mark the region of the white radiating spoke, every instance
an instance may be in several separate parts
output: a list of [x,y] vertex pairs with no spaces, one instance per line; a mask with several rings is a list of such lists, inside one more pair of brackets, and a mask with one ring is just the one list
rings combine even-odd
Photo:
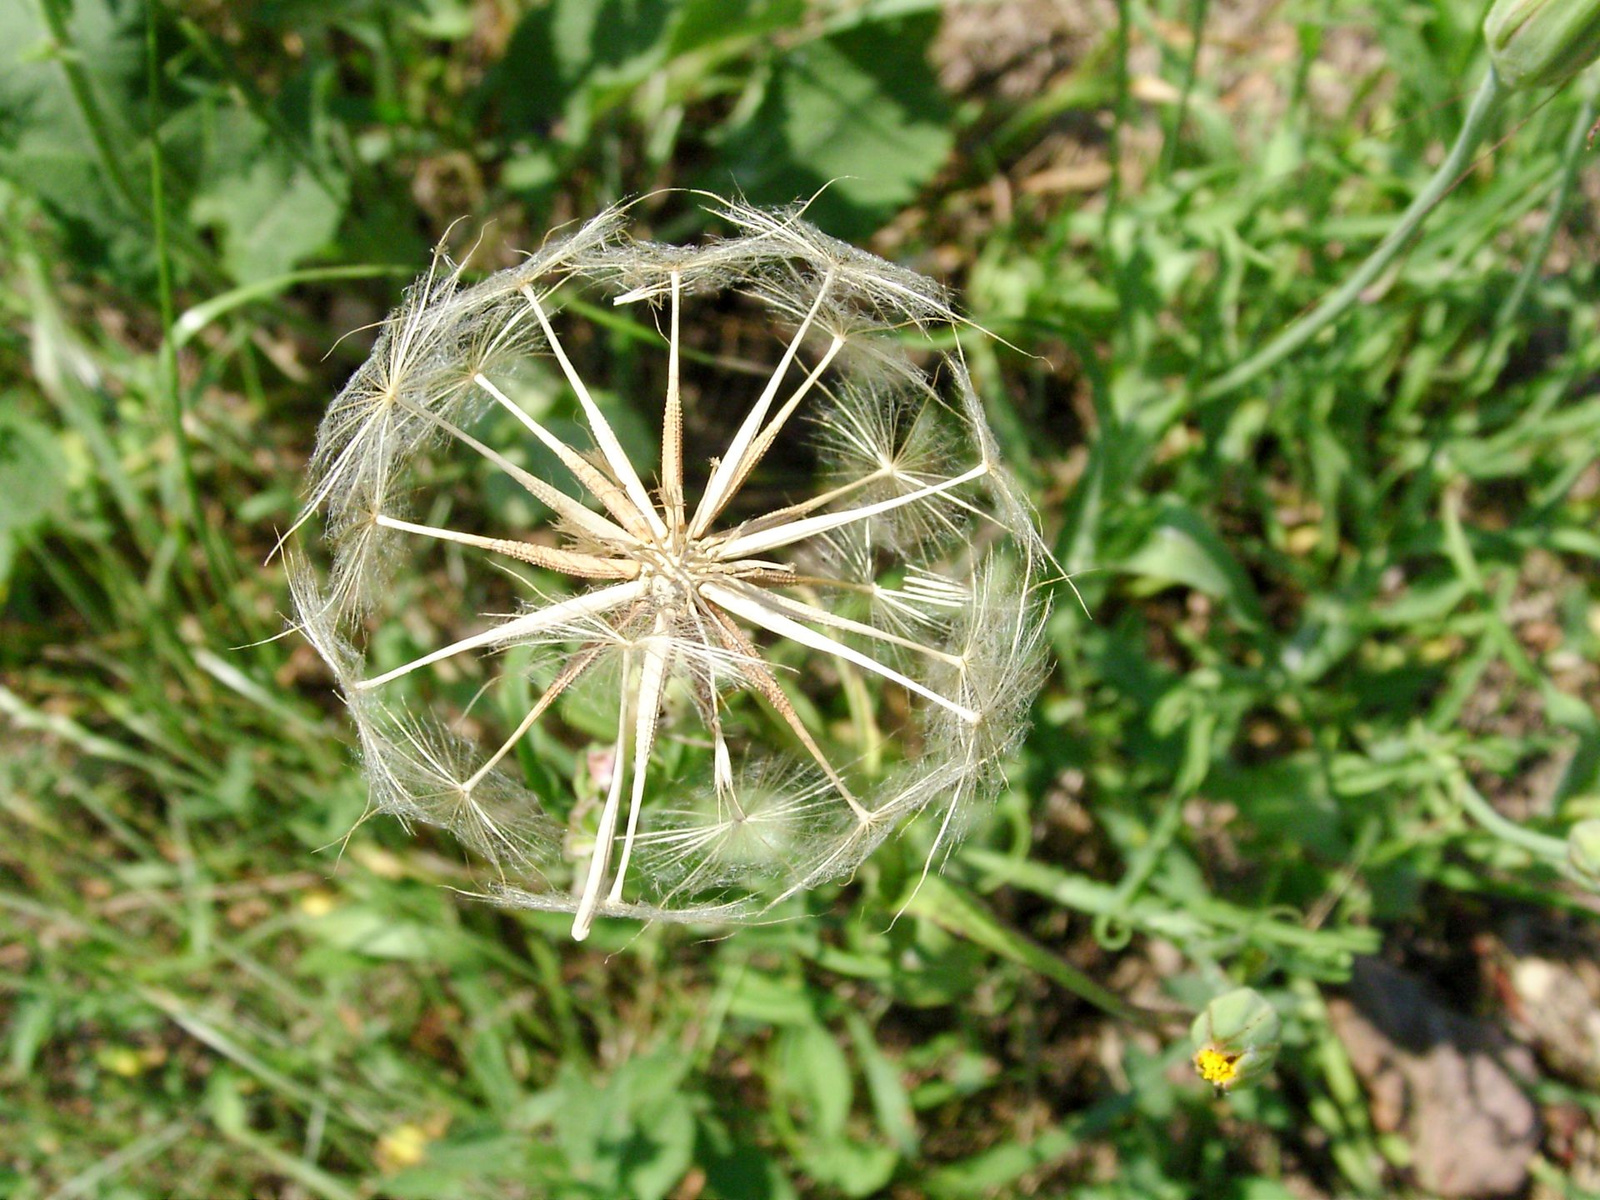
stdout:
[[649,588],[649,581],[635,580],[580,595],[501,623],[481,633],[462,639],[383,674],[353,685],[360,690],[376,688],[419,668],[467,651],[506,645],[542,632],[586,618],[610,612],[643,596]]
[[763,458],[793,413],[831,363],[843,344],[843,339],[835,337],[817,365],[809,372],[782,407],[743,454],[743,461],[728,487],[728,498],[735,496],[750,474]]
[[606,646],[600,645],[585,649],[562,670],[533,705],[513,732],[464,785],[470,790],[499,763],[528,732],[555,700],[567,690],[593,663]]
[[866,817],[866,811],[828,760],[800,718],[769,667],[746,635],[727,614],[708,606],[708,614],[717,623],[720,633],[730,651],[742,655],[750,681],[755,691],[766,699],[779,714],[857,817]]
[[659,720],[663,686],[670,665],[667,641],[667,619],[664,611],[657,614],[652,637],[641,649],[644,656],[638,689],[632,788],[627,828],[608,902],[615,903],[621,900],[626,873],[635,841],[650,757]]
[[681,542],[685,516],[685,503],[683,473],[683,415],[680,391],[680,333],[681,279],[679,271],[672,271],[671,276],[668,376],[663,425],[661,460],[661,480],[670,536],[676,545]]
[[[733,780],[730,756],[720,714],[722,677],[718,663],[713,660],[707,662],[705,677],[697,682],[703,690],[702,702],[713,745],[713,788],[718,799],[719,811],[724,797],[732,797]],[[707,646],[723,640],[713,633],[699,604],[691,604],[688,611],[689,621],[700,643]],[[738,807],[736,799],[733,806]]]
[[630,559],[606,559],[595,556],[532,543],[474,535],[446,528],[420,524],[380,514],[374,519],[379,526],[498,553],[538,566],[583,578],[633,579],[639,575],[641,568],[637,561]]
[[[587,508],[572,497],[544,482],[448,420],[418,409],[417,414],[471,448],[515,480],[531,495],[575,527],[600,540],[628,544],[636,541],[636,537],[602,515]],[[480,384],[489,382],[480,375],[475,378]],[[497,388],[489,393],[495,395]]]
[[628,680],[631,674],[631,654],[624,651],[622,667],[623,687],[619,704],[618,730],[613,755],[612,773],[585,879],[571,931],[574,941],[584,941],[589,934],[600,891],[609,866],[611,850],[615,837],[621,795],[625,774],[629,708]]
[[494,400],[513,415],[543,444],[552,451],[585,488],[624,526],[633,538],[647,542],[653,538],[648,522],[630,497],[599,470],[514,402],[486,376],[479,374],[474,379]]
[[746,469],[745,458],[788,369],[823,303],[832,280],[831,271],[822,281],[815,299],[760,396],[736,433],[726,453],[711,475],[689,528],[690,538],[701,537],[732,497]]
[[803,625],[766,603],[766,597],[745,596],[724,585],[705,582],[700,589],[702,595],[726,611],[770,632],[812,649],[835,655],[875,673],[947,709],[969,723],[976,723],[979,715],[887,665],[827,635]]
[[520,289],[531,306],[549,342],[550,348],[580,403],[598,447],[614,475],[659,539],[666,541],[666,530],[642,482],[622,448],[613,430],[572,365],[553,329],[537,295],[530,286]]
[[758,589],[738,581],[729,581],[727,586],[755,602],[764,604],[788,616],[908,649],[954,666],[960,666],[962,661],[959,657],[871,625],[840,616],[818,607],[775,592]]
[[742,533],[752,533],[775,526],[827,506],[877,482],[888,475],[887,470],[879,469],[869,474],[840,485],[816,496],[797,502],[750,519],[739,526]]
[[715,553],[723,560],[737,559],[785,545],[862,520],[877,516],[948,491],[983,476],[989,469],[986,463],[979,465],[947,481],[875,503],[798,520],[748,534],[733,537],[715,547]]

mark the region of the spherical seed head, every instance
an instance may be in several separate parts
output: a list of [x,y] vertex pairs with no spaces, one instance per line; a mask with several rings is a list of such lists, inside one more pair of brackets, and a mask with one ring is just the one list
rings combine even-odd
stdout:
[[[729,921],[851,872],[885,837],[922,810],[938,812],[937,855],[994,796],[1043,676],[1044,579],[1051,567],[1032,512],[1007,474],[964,366],[919,341],[959,322],[942,287],[818,232],[799,213],[713,202],[729,233],[698,247],[661,246],[627,237],[614,210],[475,284],[443,253],[384,326],[371,358],[334,401],[320,430],[304,519],[319,511],[335,554],[330,586],[320,590],[297,568],[294,594],[301,625],[330,664],[355,718],[375,806],[406,821],[444,826],[499,870],[493,896],[508,905],[573,912],[573,936],[585,938],[597,916]],[[552,747],[604,744],[610,768],[582,800],[534,761],[535,738]],[[532,527],[500,528],[474,502],[474,483],[494,476],[542,517]],[[465,581],[475,606],[457,617],[435,610],[439,566]],[[612,311],[599,326],[578,313]]]

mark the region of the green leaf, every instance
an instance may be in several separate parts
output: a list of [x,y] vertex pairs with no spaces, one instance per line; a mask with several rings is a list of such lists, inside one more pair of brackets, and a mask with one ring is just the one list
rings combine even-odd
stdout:
[[919,1007],[932,1007],[961,1002],[980,986],[988,973],[988,956],[982,949],[952,934],[931,920],[923,919],[897,921],[890,933],[894,953],[888,957],[889,985],[897,1002]]
[[205,1088],[205,1112],[217,1128],[227,1133],[233,1133],[248,1126],[248,1107],[241,1092],[239,1076],[231,1069],[224,1068],[212,1074]]
[[826,189],[808,210],[812,219],[842,237],[868,233],[914,198],[945,162],[954,141],[948,125],[948,106],[926,57],[938,20],[931,14],[865,24],[803,45],[778,60],[763,99],[749,119],[730,133],[714,182],[725,188],[729,179],[754,203],[785,203]]
[[308,258],[326,248],[339,227],[347,198],[342,177],[321,178],[277,141],[271,129],[248,112],[238,108],[215,114],[197,191],[190,207],[190,218],[198,225],[216,228],[220,236],[224,262],[230,274],[243,284],[283,275]]
[[918,1150],[918,1134],[909,1099],[898,1065],[883,1052],[866,1020],[858,1013],[852,1012],[846,1015],[846,1025],[863,1072],[879,1129],[887,1140],[904,1156],[914,1157]]
[[729,1015],[779,1025],[807,1023],[813,1019],[814,1007],[803,982],[797,976],[769,974],[753,969],[738,974],[729,1002]]
[[309,919],[308,930],[325,942],[337,948],[381,959],[450,961],[459,958],[465,947],[445,929],[398,919],[391,913],[379,908],[365,905],[351,905],[336,909],[326,915]]
[[878,1194],[888,1182],[898,1162],[898,1155],[890,1148],[838,1138],[808,1144],[801,1155],[801,1166],[818,1182],[837,1188],[848,1196],[863,1197]]
[[1296,1193],[1281,1183],[1270,1179],[1259,1177],[1250,1177],[1235,1181],[1226,1194],[1226,1200],[1293,1200]]
[[1130,1023],[1139,1023],[1144,1016],[1079,970],[999,921],[978,899],[956,884],[936,875],[931,875],[922,881],[914,895],[904,906],[904,912],[928,917],[951,932],[1050,979],[1069,991],[1106,1012]]
[[1238,623],[1248,629],[1259,628],[1262,622],[1260,603],[1250,580],[1224,542],[1197,512],[1183,504],[1174,502],[1164,505],[1146,541],[1117,566],[1120,570],[1165,584],[1179,584],[1223,600]]
[[[138,5],[79,0],[63,18],[69,46],[58,46],[36,3],[0,3],[0,177],[17,182],[62,226],[70,252],[88,262],[117,264],[143,275],[154,267],[147,229],[111,175],[116,171],[131,192],[143,197],[143,140],[131,121],[142,109],[142,8]],[[102,137],[99,147],[91,133],[91,121],[69,83],[68,70],[76,71]]]
[[664,1200],[692,1164],[695,1127],[691,1108],[673,1098],[641,1113],[633,1125],[629,1137],[620,1148],[619,1173],[634,1200]]
[[498,101],[504,126],[516,135],[539,130],[558,118],[565,118],[564,139],[574,144],[584,140],[598,95],[609,90],[625,91],[646,78],[663,60],[671,27],[672,8],[662,0],[556,0],[527,14],[514,32],[503,59],[490,80],[488,90]]
[[620,1153],[620,1174],[637,1200],[661,1200],[685,1174],[692,1161],[695,1138],[694,1105],[681,1089],[689,1065],[684,1057],[669,1046],[646,1056],[632,1058],[616,1075],[619,1083],[625,1080],[630,1099],[631,1131]]
[[13,1075],[19,1077],[26,1075],[33,1065],[38,1052],[51,1039],[55,1017],[55,1004],[47,994],[40,994],[25,999],[18,1003],[10,1020],[8,1065]]
[[480,1127],[457,1133],[453,1130],[448,1138],[428,1145],[425,1162],[385,1180],[383,1194],[396,1200],[435,1200],[442,1196],[480,1196],[485,1179],[515,1180],[517,1186],[526,1187],[535,1180],[542,1182],[563,1177],[564,1165],[554,1151],[519,1133],[496,1133]]
[[822,1025],[810,1023],[784,1028],[775,1045],[774,1069],[778,1087],[808,1115],[809,1134],[826,1139],[837,1137],[842,1132],[852,1104],[853,1088],[848,1060],[832,1034]]
[[942,1167],[926,1178],[928,1195],[941,1198],[976,1197],[992,1196],[1027,1173],[1047,1169],[1077,1149],[1082,1142],[1077,1121],[1069,1125],[1047,1127],[1030,1141],[1008,1140],[987,1151]]
[[797,25],[805,15],[804,0],[682,0],[669,45],[669,54],[676,56],[734,39],[763,36]]
[[694,1114],[699,1104],[688,1102],[680,1087],[688,1061],[673,1051],[660,1051],[627,1061],[599,1087],[569,1060],[558,1078],[555,1090],[559,1099],[554,1111],[556,1137],[577,1177],[584,1179],[607,1196],[628,1196],[640,1200],[662,1200],[687,1171],[693,1159],[696,1130]]
[[1209,775],[1206,786],[1207,799],[1232,801],[1258,837],[1285,848],[1300,846],[1326,859],[1335,859],[1349,852],[1337,805],[1329,795],[1323,765],[1317,757],[1309,753],[1288,756],[1245,769],[1231,763]]
[[704,1119],[700,1124],[700,1135],[695,1152],[695,1162],[704,1169],[710,1195],[722,1200],[795,1200],[797,1193],[770,1153],[755,1145],[735,1139],[721,1123],[711,1119]]
[[407,24],[424,37],[442,40],[456,41],[471,36],[476,23],[471,0],[414,0],[414,8],[407,18]]
[[[49,428],[8,407],[0,407],[0,499],[0,532],[21,531],[33,527],[60,511],[65,498],[65,462],[55,435]],[[14,404],[14,398],[7,398],[6,405]]]
[[212,297],[186,310],[173,324],[172,337],[175,347],[182,348],[199,332],[228,313],[253,303],[274,298],[294,287],[308,283],[387,276],[410,275],[409,269],[375,264],[355,265],[306,269],[282,275],[262,278]]

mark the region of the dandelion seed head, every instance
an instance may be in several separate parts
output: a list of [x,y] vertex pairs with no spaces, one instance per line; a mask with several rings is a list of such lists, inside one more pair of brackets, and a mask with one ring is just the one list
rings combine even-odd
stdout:
[[[905,821],[934,812],[945,852],[1000,788],[1043,675],[1044,576],[1050,561],[1031,508],[1006,471],[965,366],[917,339],[960,322],[942,286],[815,230],[798,207],[775,211],[713,198],[708,208],[730,231],[697,247],[662,246],[630,236],[622,207],[549,239],[514,266],[473,282],[443,250],[382,327],[371,357],[329,406],[311,464],[304,521],[320,513],[334,562],[322,587],[297,554],[288,565],[299,625],[329,666],[351,709],[374,807],[406,823],[446,828],[497,872],[488,896],[508,906],[568,912],[580,940],[599,917],[716,922],[755,916],[853,870]],[[402,662],[384,629],[404,620],[418,588],[443,546],[483,603],[438,645]],[[524,752],[534,736],[572,745],[601,740],[609,766],[580,799],[524,780]],[[498,529],[464,503],[460,481],[498,471],[548,518],[533,529]],[[633,323],[632,343],[655,341],[659,353],[614,372],[579,299]],[[855,741],[864,724],[889,741],[888,755],[865,755]],[[488,679],[468,718],[460,688],[467,677]],[[636,429],[651,409],[661,437],[646,449]],[[478,472],[416,470],[447,455]],[[444,511],[463,514],[461,527],[430,524]]]

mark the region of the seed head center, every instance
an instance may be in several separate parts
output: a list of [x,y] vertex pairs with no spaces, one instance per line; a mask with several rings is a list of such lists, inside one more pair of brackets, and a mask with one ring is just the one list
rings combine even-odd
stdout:
[[673,544],[649,546],[638,552],[642,562],[642,575],[650,581],[653,593],[662,598],[684,599],[693,593],[702,582],[718,572],[715,563],[703,553],[697,543],[692,540],[682,545]]

